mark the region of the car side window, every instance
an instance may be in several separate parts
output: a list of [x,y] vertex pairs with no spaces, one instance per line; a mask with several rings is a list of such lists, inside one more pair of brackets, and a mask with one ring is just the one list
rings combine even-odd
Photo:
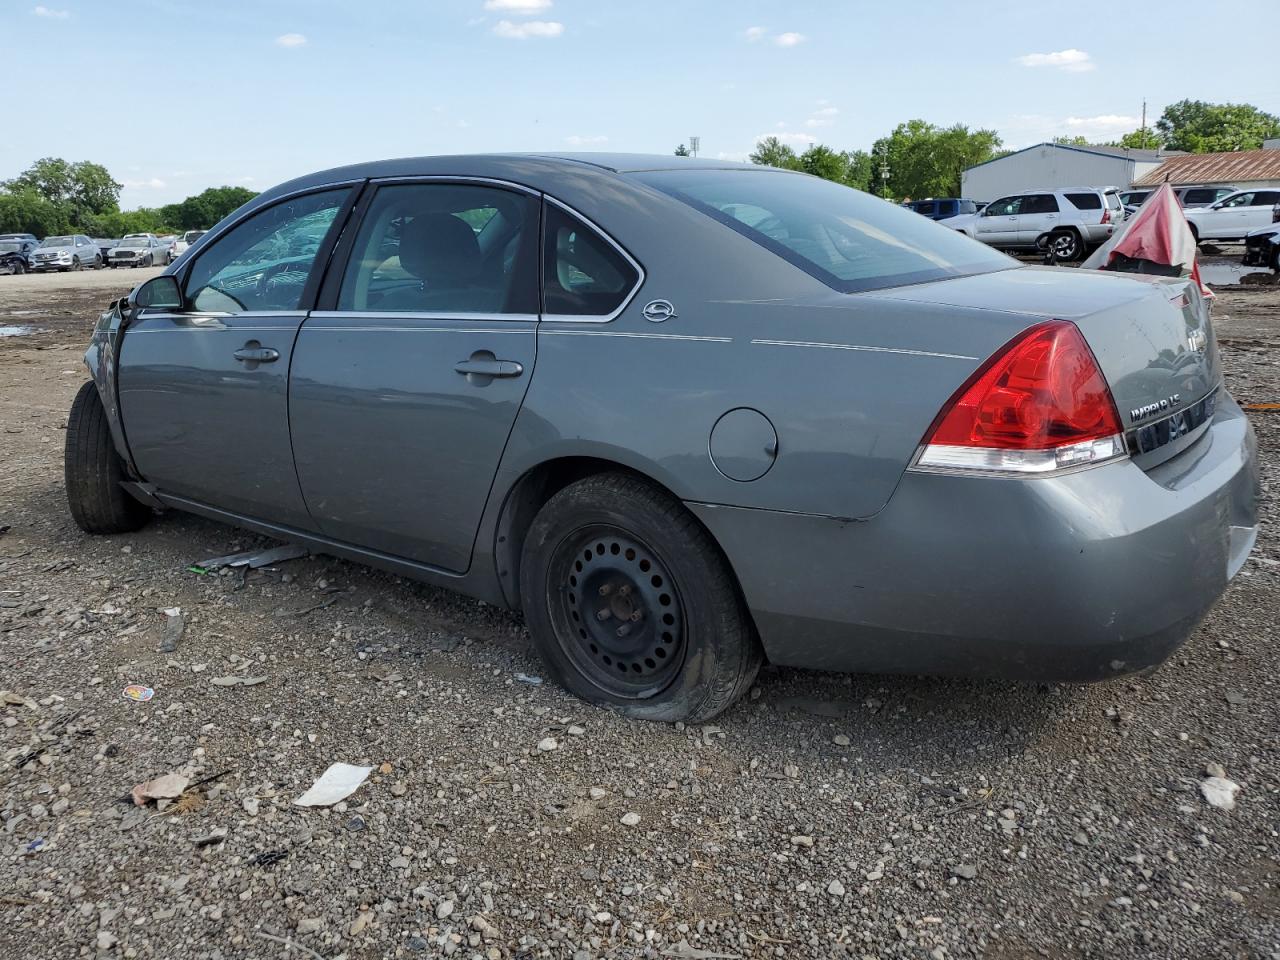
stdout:
[[1013,196],[999,199],[989,204],[983,212],[983,216],[1004,216],[1017,215],[1022,207],[1025,197]]
[[1036,214],[1055,213],[1060,210],[1055,196],[1051,194],[1038,194],[1024,198],[1024,203],[1020,212],[1027,214]]
[[1271,206],[1280,201],[1280,191],[1260,191],[1255,194],[1251,205],[1258,206]]
[[[544,242],[543,313],[551,315],[574,316],[609,316],[623,305],[640,280],[639,270],[614,245],[580,220],[554,204],[546,203],[544,218]],[[767,220],[755,229],[767,230]]]
[[345,188],[309,194],[278,203],[248,217],[204,249],[192,266],[186,282],[186,301],[196,310],[235,313],[269,310],[298,310],[301,306],[303,291],[324,241],[351,189]]
[[[1102,199],[1097,193],[1074,192],[1065,194],[1068,201],[1076,208],[1080,210],[1098,210],[1102,208]],[[1133,194],[1129,202],[1140,202],[1141,195]]]
[[529,195],[487,185],[437,183],[382,185],[364,215],[338,296],[338,310],[468,314],[537,314],[537,269],[538,201]]
[[1231,198],[1222,204],[1222,208],[1232,208],[1252,205],[1254,193],[1244,193]]

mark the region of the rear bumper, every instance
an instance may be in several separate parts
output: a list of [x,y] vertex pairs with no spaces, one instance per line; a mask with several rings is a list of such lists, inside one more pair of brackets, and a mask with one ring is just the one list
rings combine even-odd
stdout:
[[733,565],[771,661],[779,664],[845,671],[996,677],[1030,680],[1090,681],[1141,670],[1162,662],[1187,638],[1246,560],[1255,537],[1258,482],[1255,441],[1246,417],[1233,400],[1225,398],[1211,427],[1199,441],[1171,461],[1146,473],[1128,460],[1053,478],[997,479],[907,472],[885,510],[867,521],[851,521],[696,504],[689,505],[719,541]]

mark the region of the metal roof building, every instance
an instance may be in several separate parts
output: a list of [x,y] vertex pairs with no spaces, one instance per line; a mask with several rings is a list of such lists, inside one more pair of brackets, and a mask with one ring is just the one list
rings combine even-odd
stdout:
[[1170,157],[1165,163],[1134,181],[1134,186],[1156,186],[1168,179],[1171,184],[1232,184],[1242,188],[1273,187],[1280,186],[1280,149],[1260,149],[1258,150],[1203,154],[1192,154]]
[[966,169],[961,175],[961,197],[978,201],[991,201],[1010,194],[1032,189],[1080,185],[1125,187],[1160,168],[1169,158],[1182,155],[1171,151],[1129,149],[1104,146],[1080,146],[1050,143],[1041,143]]

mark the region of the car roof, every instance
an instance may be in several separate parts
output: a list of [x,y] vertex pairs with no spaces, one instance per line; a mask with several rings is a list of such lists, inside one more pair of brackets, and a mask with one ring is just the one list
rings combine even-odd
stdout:
[[410,157],[365,162],[314,172],[271,188],[249,203],[255,206],[260,201],[311,187],[362,179],[425,176],[474,176],[504,178],[517,182],[528,176],[545,176],[549,174],[571,174],[614,178],[619,174],[667,170],[704,169],[728,169],[770,171],[777,169],[743,162],[676,157],[672,155],[576,152],[514,153],[468,154]]

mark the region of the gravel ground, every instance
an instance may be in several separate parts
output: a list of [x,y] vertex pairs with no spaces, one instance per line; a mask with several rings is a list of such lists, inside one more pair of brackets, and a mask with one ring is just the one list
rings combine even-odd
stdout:
[[[0,324],[30,323],[48,332],[0,342],[0,689],[0,957],[552,957],[1269,958],[1280,958],[1280,714],[1275,665],[1280,589],[1277,483],[1280,413],[1253,413],[1264,457],[1264,520],[1254,557],[1189,644],[1155,674],[1080,688],[765,671],[749,698],[709,727],[631,723],[520,678],[540,672],[517,616],[341,561],[312,556],[240,577],[188,573],[191,562],[270,541],[176,513],[131,536],[89,539],[73,526],[63,502],[61,458],[67,407],[84,375],[79,356],[99,308],[144,272],[0,278]],[[1280,402],[1280,288],[1223,287],[1216,311],[1229,384],[1243,402]],[[372,775],[346,802],[325,810],[292,802],[336,761],[373,767]],[[137,808],[128,797],[135,784],[170,772],[195,781],[179,801]],[[1201,786],[1214,773],[1241,786],[1232,811],[1209,806]],[[130,682],[155,689],[148,703],[121,696]],[[178,607],[184,628],[178,638],[164,609]]]

